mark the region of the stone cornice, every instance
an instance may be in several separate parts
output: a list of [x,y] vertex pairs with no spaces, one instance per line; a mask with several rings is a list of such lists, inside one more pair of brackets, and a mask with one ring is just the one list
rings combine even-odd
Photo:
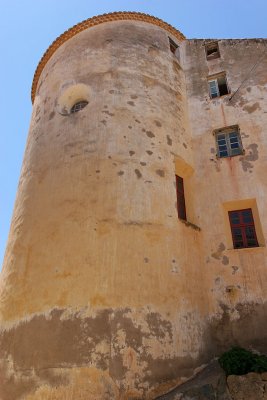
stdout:
[[46,51],[40,61],[36,69],[33,80],[31,94],[32,102],[34,102],[36,92],[39,78],[43,69],[48,61],[52,56],[57,49],[65,42],[77,34],[88,28],[107,22],[116,21],[129,20],[133,20],[147,22],[159,26],[167,31],[179,40],[184,40],[185,38],[183,34],[179,31],[169,24],[158,18],[151,16],[147,14],[135,12],[114,12],[110,13],[101,15],[90,18],[79,23],[66,31],[55,40]]

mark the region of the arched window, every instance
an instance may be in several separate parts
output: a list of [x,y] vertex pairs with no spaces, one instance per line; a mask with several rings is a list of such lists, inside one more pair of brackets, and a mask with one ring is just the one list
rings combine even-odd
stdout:
[[88,103],[88,101],[84,100],[80,101],[79,101],[75,103],[72,107],[70,111],[70,113],[74,113],[78,112],[84,108]]

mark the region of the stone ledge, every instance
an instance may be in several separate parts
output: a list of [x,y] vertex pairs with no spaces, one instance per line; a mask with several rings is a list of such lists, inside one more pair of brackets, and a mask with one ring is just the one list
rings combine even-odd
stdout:
[[179,217],[179,221],[183,223],[185,225],[192,228],[193,229],[197,231],[201,231],[201,228],[194,224],[186,220],[180,219]]

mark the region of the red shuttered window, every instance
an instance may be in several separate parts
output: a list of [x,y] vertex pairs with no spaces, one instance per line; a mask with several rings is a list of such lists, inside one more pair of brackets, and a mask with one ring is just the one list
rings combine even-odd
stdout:
[[184,189],[184,185],[183,178],[177,175],[176,176],[176,183],[177,201],[177,205],[178,215],[179,219],[186,220],[186,211],[185,202]]
[[259,247],[256,234],[252,211],[249,207],[248,209],[229,211],[229,217],[232,235],[234,248],[240,248]]

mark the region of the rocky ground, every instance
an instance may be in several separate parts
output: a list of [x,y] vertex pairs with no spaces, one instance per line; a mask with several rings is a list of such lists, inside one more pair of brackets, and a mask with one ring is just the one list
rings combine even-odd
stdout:
[[267,400],[267,372],[261,374],[255,373],[249,373],[246,375],[239,376],[231,375],[226,378],[224,372],[220,367],[218,363],[214,361],[192,379],[176,388],[164,395],[157,398],[156,400]]

